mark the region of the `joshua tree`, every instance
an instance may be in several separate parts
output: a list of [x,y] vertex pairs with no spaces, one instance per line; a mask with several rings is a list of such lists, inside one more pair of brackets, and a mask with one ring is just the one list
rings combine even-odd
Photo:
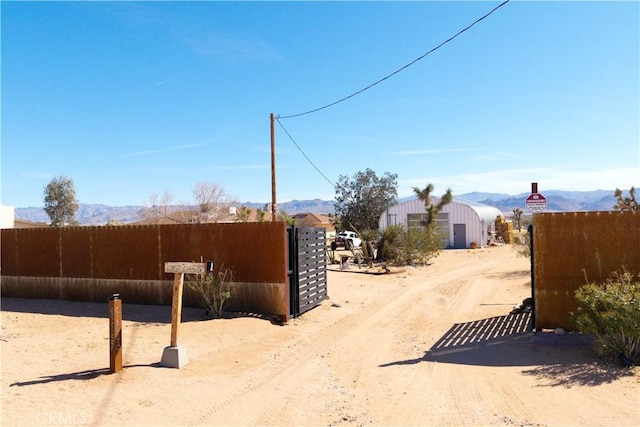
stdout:
[[519,233],[521,230],[521,217],[523,213],[523,212],[520,208],[516,208],[514,209],[513,210],[514,217],[516,220]]
[[431,225],[436,218],[439,212],[444,206],[452,201],[453,197],[450,189],[447,189],[446,193],[441,197],[439,202],[435,205],[432,204],[431,197],[431,193],[434,189],[434,185],[429,183],[423,190],[415,186],[413,190],[417,197],[424,202],[425,210],[427,214],[427,218],[424,225]]
[[616,188],[614,195],[618,201],[614,208],[614,209],[624,211],[628,210],[637,211],[638,209],[638,204],[635,198],[635,188],[632,186],[629,192],[629,197],[623,197],[622,191],[620,189]]

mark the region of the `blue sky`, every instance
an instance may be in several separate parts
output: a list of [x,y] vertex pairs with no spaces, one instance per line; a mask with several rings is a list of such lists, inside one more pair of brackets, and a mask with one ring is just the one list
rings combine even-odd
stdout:
[[[454,40],[374,87],[329,108],[295,118],[283,118],[325,106],[358,91],[410,63],[493,9],[499,2],[1,2],[2,204],[18,207],[43,206],[43,189],[54,176],[65,175],[73,180],[79,202],[118,206],[146,204],[154,194],[171,193],[175,203],[193,203],[192,188],[199,182],[216,182],[239,201],[271,202],[270,139],[269,113],[282,117],[276,127],[277,201],[335,197],[333,187],[314,167],[332,182],[365,169],[398,174],[399,197],[410,195],[413,187],[434,183],[436,195],[451,187],[455,196],[474,191],[516,194],[529,192],[533,181],[540,190],[591,190],[640,187],[640,14],[638,2],[510,2]],[[295,143],[314,164],[308,162]]]

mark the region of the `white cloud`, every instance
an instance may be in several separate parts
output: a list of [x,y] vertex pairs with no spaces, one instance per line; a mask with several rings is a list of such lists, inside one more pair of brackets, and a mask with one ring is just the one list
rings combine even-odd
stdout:
[[626,190],[633,186],[640,187],[640,167],[599,169],[571,168],[549,168],[507,169],[478,173],[400,180],[399,185],[399,196],[403,197],[412,194],[412,186],[421,187],[431,182],[435,187],[436,191],[451,188],[454,194],[462,194],[472,192],[480,192],[503,193],[514,195],[531,191],[531,182],[538,182],[538,191],[544,194],[544,190],[589,191],[601,189],[610,190],[617,188]]
[[480,151],[480,149],[474,149],[423,149],[411,150],[399,151],[383,153],[383,154],[388,155],[406,156],[421,155],[437,154],[452,153],[467,152]]
[[193,49],[198,54],[208,56],[215,56],[236,59],[281,59],[281,56],[273,47],[261,40],[252,40],[227,37],[223,37],[216,35],[208,35],[200,38],[189,37],[184,39],[183,42]]

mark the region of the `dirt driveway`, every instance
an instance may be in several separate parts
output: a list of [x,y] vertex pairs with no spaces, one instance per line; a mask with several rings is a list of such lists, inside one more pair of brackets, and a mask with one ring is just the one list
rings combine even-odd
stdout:
[[507,316],[512,308],[530,294],[529,261],[507,246],[470,250],[445,251],[428,267],[410,268],[402,273],[381,276],[329,271],[329,301],[283,326],[272,325],[268,320],[249,316],[200,322],[201,310],[185,309],[178,343],[186,347],[191,361],[182,370],[158,367],[163,348],[170,344],[170,307],[123,305],[124,370],[109,375],[107,304],[78,303],[44,300],[2,299],[1,353],[2,357],[2,425],[158,425],[307,426],[374,425],[395,426],[494,425],[547,426],[569,425],[640,426],[640,372],[599,365],[580,337],[528,333],[528,315]]

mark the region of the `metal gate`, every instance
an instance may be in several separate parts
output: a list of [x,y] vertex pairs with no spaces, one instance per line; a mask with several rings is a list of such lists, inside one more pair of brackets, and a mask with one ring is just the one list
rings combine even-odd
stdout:
[[290,317],[296,317],[317,306],[328,297],[327,288],[327,277],[326,230],[322,228],[308,227],[300,228],[290,225],[287,229],[288,250],[289,302],[289,311]]

